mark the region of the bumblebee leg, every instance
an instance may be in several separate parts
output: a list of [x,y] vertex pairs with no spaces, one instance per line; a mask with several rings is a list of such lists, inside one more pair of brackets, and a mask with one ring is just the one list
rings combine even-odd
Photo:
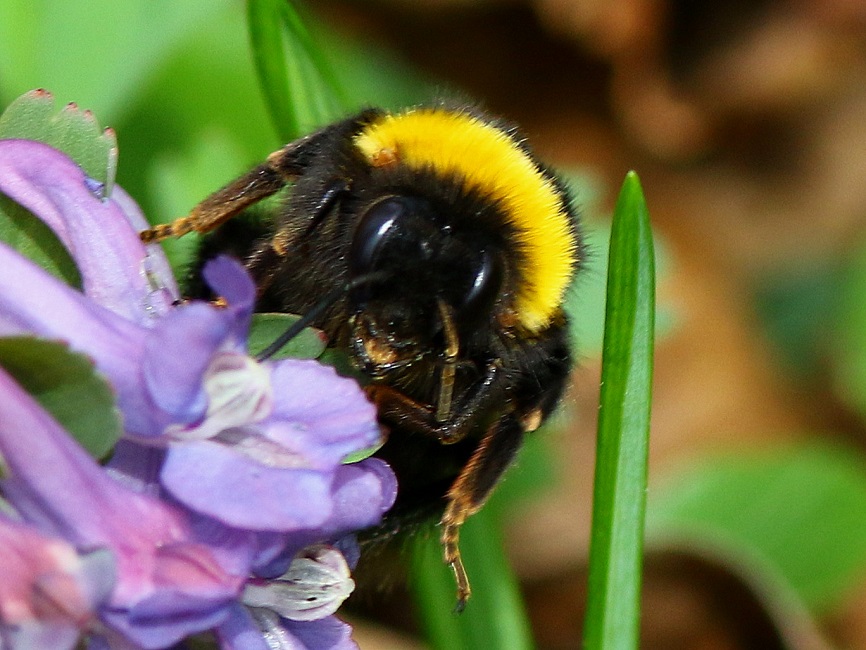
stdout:
[[349,190],[349,183],[343,179],[335,179],[328,186],[311,212],[310,221],[299,235],[293,235],[291,229],[287,227],[280,228],[271,239],[258,246],[246,260],[245,265],[255,280],[258,296],[262,296],[279,273],[284,260],[295,246],[303,244],[306,240],[321,224],[340,200]]
[[245,267],[252,277],[256,287],[257,299],[263,296],[281,270],[281,266],[286,256],[286,249],[279,245],[276,236],[262,244],[258,245],[245,260]]
[[[306,243],[308,237],[314,233],[339,202],[343,198],[349,193],[350,185],[345,178],[335,178],[330,182],[318,201],[310,212],[311,216],[309,223],[295,240],[300,244]],[[279,241],[286,251],[290,245],[287,229],[282,229],[275,237],[275,241]]]
[[525,432],[520,421],[510,412],[490,428],[482,439],[478,447],[448,492],[448,503],[441,520],[442,529],[440,538],[444,553],[444,560],[453,570],[457,586],[457,601],[454,611],[461,612],[471,594],[471,586],[461,558],[459,543],[460,528],[467,519],[482,507],[505,470],[510,465],[521,445]]
[[253,204],[277,192],[288,182],[300,175],[309,163],[309,159],[318,146],[319,141],[329,132],[325,129],[286,145],[268,156],[267,161],[225,186],[202,201],[186,216],[169,223],[155,226],[140,233],[141,240],[145,243],[157,242],[170,237],[178,237],[193,231],[201,233],[209,232]]
[[393,387],[382,384],[372,384],[366,387],[367,395],[377,406],[380,419],[406,427],[439,440],[443,444],[453,444],[463,439],[476,423],[478,415],[489,412],[490,407],[502,399],[506,388],[504,375],[501,365],[497,362],[489,364],[484,377],[465,398],[454,404],[446,421],[439,421],[436,412],[428,406],[412,399]]
[[169,223],[157,225],[141,232],[139,236],[144,243],[151,243],[174,237],[178,237],[193,231],[203,233],[211,231],[252,204],[278,191],[285,183],[285,179],[275,170],[266,165],[261,165],[210,196],[196,206],[187,216],[179,218]]

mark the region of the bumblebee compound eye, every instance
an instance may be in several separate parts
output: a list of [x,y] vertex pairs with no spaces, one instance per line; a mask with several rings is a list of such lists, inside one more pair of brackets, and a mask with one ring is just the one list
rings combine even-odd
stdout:
[[370,272],[375,269],[382,250],[386,243],[399,236],[400,226],[400,220],[406,215],[406,207],[400,197],[390,197],[373,205],[361,219],[355,231],[349,253],[348,265],[350,273],[354,276]]
[[435,257],[437,248],[435,242],[440,229],[427,202],[419,198],[403,196],[389,196],[373,204],[361,218],[354,232],[348,256],[348,267],[351,278],[374,272],[381,272],[395,281],[399,279],[408,265],[421,266]]
[[503,262],[501,257],[498,253],[488,250],[483,250],[475,266],[469,269],[474,273],[471,283],[465,293],[461,302],[457,303],[461,315],[472,316],[481,316],[489,313],[497,296],[501,290],[504,274]]

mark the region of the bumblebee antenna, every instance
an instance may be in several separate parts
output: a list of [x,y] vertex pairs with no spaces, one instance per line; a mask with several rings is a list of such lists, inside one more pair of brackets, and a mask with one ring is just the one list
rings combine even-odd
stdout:
[[286,344],[298,335],[301,331],[307,327],[338,300],[347,293],[363,285],[378,281],[385,277],[385,272],[374,272],[360,276],[349,281],[329,293],[296,321],[260,353],[256,356],[256,360],[260,362],[269,359]]

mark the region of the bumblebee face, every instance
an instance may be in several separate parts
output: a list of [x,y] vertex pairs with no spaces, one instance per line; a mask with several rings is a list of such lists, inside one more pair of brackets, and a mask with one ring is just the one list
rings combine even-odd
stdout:
[[348,257],[348,273],[351,280],[373,273],[380,279],[361,286],[349,294],[349,318],[355,358],[362,370],[375,378],[426,356],[433,355],[447,347],[444,334],[446,318],[452,320],[458,329],[467,330],[489,321],[503,290],[504,262],[502,253],[491,245],[479,247],[477,234],[463,232],[453,224],[448,210],[421,196],[387,195],[374,202],[360,217],[353,235]]

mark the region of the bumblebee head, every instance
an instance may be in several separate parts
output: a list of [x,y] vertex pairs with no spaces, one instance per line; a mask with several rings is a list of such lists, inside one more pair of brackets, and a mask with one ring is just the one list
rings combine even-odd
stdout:
[[349,308],[355,356],[366,371],[374,375],[411,363],[432,350],[441,350],[444,345],[444,309],[459,330],[467,331],[489,321],[503,289],[505,271],[503,254],[494,245],[453,227],[445,213],[424,196],[385,195],[372,203],[361,216],[354,232],[348,258],[349,279],[372,275],[382,279],[358,286],[349,294]]
[[[454,310],[457,323],[475,300],[481,305],[500,290],[503,261],[507,261],[505,282],[510,292],[512,323],[530,337],[547,327],[561,307],[565,291],[578,264],[580,244],[575,217],[567,191],[554,175],[535,160],[517,131],[468,111],[431,107],[378,116],[354,137],[354,147],[373,175],[399,178],[400,173],[411,173],[418,179],[433,178],[441,189],[432,191],[425,196],[439,196],[447,207],[466,201],[491,210],[463,209],[462,217],[451,223],[461,223],[468,232],[498,231],[499,253],[483,244],[464,250],[458,236],[448,249],[435,247],[433,255],[443,269],[454,268],[440,277],[451,277],[454,286],[429,285],[425,290],[429,293],[435,286]],[[437,215],[419,202],[413,205],[393,199],[384,201],[364,218],[373,234],[369,248],[391,249],[391,235],[376,232],[376,226],[391,223],[385,215],[392,209],[415,214],[404,221],[406,230],[417,233],[406,242],[417,260],[426,260],[422,230],[437,231]],[[399,268],[410,262],[416,271],[425,262],[406,259],[380,262],[392,265],[400,281],[411,281]],[[366,247],[362,245],[355,256],[364,260]],[[446,226],[439,233],[446,238]]]

